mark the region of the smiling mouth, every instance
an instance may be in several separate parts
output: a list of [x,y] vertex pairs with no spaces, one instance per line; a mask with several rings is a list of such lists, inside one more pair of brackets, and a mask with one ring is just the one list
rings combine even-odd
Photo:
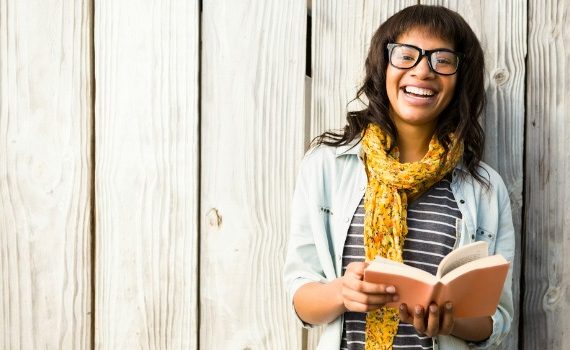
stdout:
[[416,97],[426,98],[430,98],[436,95],[436,93],[434,90],[423,88],[411,86],[404,86],[402,89],[403,92],[409,95]]

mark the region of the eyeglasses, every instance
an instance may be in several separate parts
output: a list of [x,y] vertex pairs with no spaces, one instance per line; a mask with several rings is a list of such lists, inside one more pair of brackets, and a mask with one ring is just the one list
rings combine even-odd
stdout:
[[401,69],[410,69],[416,66],[421,60],[423,56],[427,57],[427,61],[430,68],[435,72],[441,75],[452,75],[456,73],[458,69],[460,61],[464,56],[460,53],[447,49],[443,48],[432,50],[425,50],[412,45],[393,43],[388,43],[387,46],[390,64],[395,67]]

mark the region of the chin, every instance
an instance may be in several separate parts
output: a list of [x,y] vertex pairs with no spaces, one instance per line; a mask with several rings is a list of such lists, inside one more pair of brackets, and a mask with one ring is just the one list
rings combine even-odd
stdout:
[[430,113],[406,112],[408,113],[402,113],[399,117],[400,120],[407,124],[413,125],[415,126],[430,125],[437,119],[437,115]]

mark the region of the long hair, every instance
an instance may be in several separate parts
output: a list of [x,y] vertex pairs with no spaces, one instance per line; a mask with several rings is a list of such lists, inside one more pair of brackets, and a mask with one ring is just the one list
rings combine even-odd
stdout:
[[386,72],[389,60],[386,50],[387,43],[394,42],[401,35],[413,29],[422,29],[452,43],[455,50],[464,54],[457,72],[457,80],[454,95],[448,106],[444,109],[438,118],[435,134],[447,153],[451,144],[450,133],[454,133],[459,143],[463,143],[464,149],[463,162],[470,174],[483,185],[487,182],[475,171],[482,158],[484,147],[484,131],[477,120],[484,110],[485,102],[484,79],[484,58],[481,46],[476,36],[470,27],[458,13],[440,6],[415,5],[404,9],[392,16],[381,25],[373,35],[365,64],[366,74],[363,84],[359,89],[355,98],[360,100],[364,95],[368,101],[366,109],[356,111],[348,111],[347,116],[347,124],[341,132],[328,131],[315,138],[315,143],[336,146],[346,145],[356,138],[362,137],[362,132],[370,122],[376,124],[397,143],[397,134],[395,126],[389,115],[390,102],[386,90]]

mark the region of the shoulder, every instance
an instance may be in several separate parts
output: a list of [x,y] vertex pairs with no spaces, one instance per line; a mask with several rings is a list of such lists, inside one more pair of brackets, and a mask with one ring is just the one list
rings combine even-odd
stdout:
[[299,176],[304,177],[310,175],[318,175],[325,171],[326,168],[330,167],[332,163],[334,163],[336,156],[335,151],[335,147],[323,145],[316,145],[318,146],[311,147],[305,154],[301,162],[300,167]]
[[476,170],[477,172],[488,186],[485,185],[476,180],[466,169],[462,169],[467,178],[464,185],[472,187],[474,192],[489,198],[495,198],[504,205],[506,201],[509,202],[509,192],[500,174],[488,164],[482,161],[478,165]]
[[359,174],[363,173],[363,166],[359,159],[358,155],[360,150],[360,146],[352,147],[349,145],[334,147],[320,144],[313,147],[306,153],[300,165],[300,169],[298,173],[297,183],[304,187],[307,192],[320,192],[334,193],[343,186],[358,178],[360,180]]
[[301,168],[317,169],[321,169],[324,171],[332,169],[339,165],[347,162],[352,163],[357,161],[360,150],[360,144],[358,139],[345,145],[336,147],[322,144],[311,147],[306,153],[301,164]]
[[478,166],[477,170],[478,174],[482,176],[483,178],[487,180],[492,187],[496,187],[498,189],[506,188],[505,184],[501,176],[498,172],[485,162],[481,161]]
[[336,156],[337,147],[330,146],[322,144],[313,146],[306,152],[304,157],[303,162],[316,162],[320,161],[331,160],[335,158]]

